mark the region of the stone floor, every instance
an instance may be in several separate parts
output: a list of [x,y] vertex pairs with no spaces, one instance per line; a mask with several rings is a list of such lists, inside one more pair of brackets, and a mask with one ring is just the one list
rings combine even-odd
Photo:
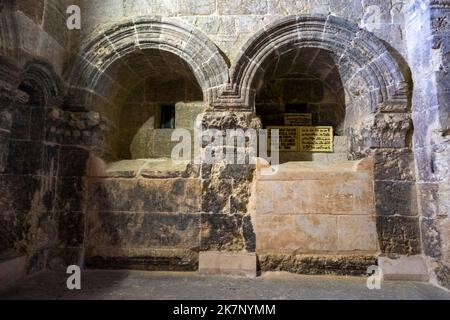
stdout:
[[66,289],[66,275],[49,272],[45,272],[19,283],[17,287],[0,294],[0,300],[23,299],[53,299],[76,300],[80,299],[101,300],[118,299],[123,300],[131,299],[168,300],[183,299],[187,300],[232,299],[258,300],[263,299],[272,299],[276,300],[285,299],[297,300],[304,299],[355,299],[359,300],[382,299],[410,299],[414,300],[431,299],[441,299],[450,300],[450,293],[425,283],[403,282],[384,282],[381,290],[367,290],[365,278],[320,276],[313,277],[278,273],[270,273],[256,279],[227,278],[208,276],[201,276],[194,273],[174,273],[123,271],[87,271],[82,274],[82,291],[70,291]]

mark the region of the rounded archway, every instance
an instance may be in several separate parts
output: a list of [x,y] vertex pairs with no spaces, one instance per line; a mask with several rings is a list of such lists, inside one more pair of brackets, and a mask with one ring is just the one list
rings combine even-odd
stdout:
[[255,112],[255,99],[258,88],[270,72],[274,61],[280,61],[293,50],[319,50],[328,54],[328,64],[335,64],[345,93],[346,112],[344,130],[351,142],[349,151],[355,159],[363,156],[368,148],[390,147],[382,138],[394,134],[391,130],[396,130],[397,124],[387,124],[381,129],[377,123],[384,123],[392,121],[401,122],[406,129],[400,133],[406,141],[411,128],[409,115],[410,103],[408,94],[410,85],[405,71],[392,53],[392,49],[371,33],[344,19],[335,16],[305,15],[286,17],[267,26],[248,41],[244,46],[239,57],[231,70],[230,82],[214,92],[213,104],[216,110],[225,110],[236,109],[249,112]]
[[107,71],[109,67],[129,54],[138,51],[151,49],[170,52],[184,60],[192,71],[203,93],[205,103],[210,104],[213,90],[228,81],[228,67],[217,47],[204,35],[196,28],[171,20],[143,18],[126,22],[110,27],[87,41],[82,48],[79,56],[67,76],[69,84],[69,92],[67,102],[67,108],[90,108],[102,93],[102,89],[97,86],[101,78],[108,78]]
[[264,129],[272,127],[278,128],[288,126],[321,126],[332,127],[335,142],[333,148],[335,152],[330,156],[299,151],[280,152],[280,163],[292,161],[306,161],[324,159],[335,161],[346,161],[348,157],[344,130],[346,110],[345,93],[337,66],[330,52],[322,49],[310,48],[301,48],[287,51],[268,64],[265,74],[256,87],[255,106],[256,115],[260,118]]

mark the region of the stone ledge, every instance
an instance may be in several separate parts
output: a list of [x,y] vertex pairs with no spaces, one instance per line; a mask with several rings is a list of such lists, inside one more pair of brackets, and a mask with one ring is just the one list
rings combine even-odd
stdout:
[[429,275],[427,266],[425,261],[422,256],[403,256],[397,259],[392,259],[385,257],[379,257],[378,262],[380,268],[383,276],[383,279],[387,281],[429,281]]
[[199,273],[205,275],[220,275],[235,276],[253,278],[257,277],[257,259],[255,253],[231,252],[201,252],[199,258]]
[[258,254],[259,268],[261,272],[281,271],[297,274],[310,275],[328,275],[351,276],[366,276],[369,267],[377,264],[377,257],[374,255],[300,255],[278,254]]

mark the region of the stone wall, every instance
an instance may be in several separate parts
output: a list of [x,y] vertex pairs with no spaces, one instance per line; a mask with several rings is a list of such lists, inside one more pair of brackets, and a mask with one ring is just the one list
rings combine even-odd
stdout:
[[[159,175],[94,179],[86,179],[86,160],[94,167],[112,151],[107,138],[119,131],[122,107],[131,101],[123,101],[149,73],[167,79],[175,63],[180,77],[197,83],[208,111],[203,116],[202,127],[215,129],[258,128],[262,125],[255,116],[258,89],[268,80],[272,66],[292,67],[293,51],[328,51],[336,68],[318,68],[338,71],[345,94],[345,117],[343,131],[350,141],[349,153],[355,160],[373,156],[378,234],[382,254],[390,256],[426,254],[438,283],[449,287],[448,180],[448,40],[448,1],[421,0],[411,1],[408,11],[404,1],[278,0],[109,0],[69,1],[81,5],[82,25],[81,31],[68,31],[65,25],[67,1],[39,1],[17,0],[0,3],[0,158],[2,219],[7,230],[1,244],[1,253],[28,254],[31,272],[39,270],[47,264],[54,269],[69,263],[78,263],[86,251],[94,264],[105,265],[100,256],[111,257],[112,247],[122,248],[136,258],[130,265],[142,266],[142,255],[157,257],[177,257],[191,268],[196,263],[195,252],[211,250],[255,251],[255,236],[248,209],[253,167],[234,167],[223,163],[198,168],[198,177],[191,172],[171,176],[168,183]],[[139,209],[117,197],[122,191],[130,197],[160,195],[161,199],[142,203]],[[168,197],[162,191],[184,194],[190,182],[194,191],[189,198],[194,204],[181,209],[179,200]],[[165,56],[170,63],[155,63],[155,56]],[[123,255],[116,256],[118,265],[127,265]],[[155,237],[145,238],[151,230],[157,230]],[[151,254],[142,249],[147,246],[153,248]],[[156,265],[170,262],[156,259]],[[83,238],[87,231],[92,240]],[[159,245],[161,255],[154,254]],[[336,88],[336,81],[328,81]]]
[[412,1],[407,17],[407,33],[409,57],[415,85],[413,100],[413,118],[415,126],[414,143],[414,152],[416,161],[419,210],[421,218],[421,227],[423,252],[429,259],[429,267],[434,272],[435,282],[450,288],[449,224],[450,198],[449,170],[450,166],[450,145],[449,134],[450,122],[449,118],[450,110],[449,82],[450,32],[450,3],[446,1]]
[[[308,269],[306,265],[302,267],[304,273],[325,273],[356,274],[359,269],[363,275],[369,266],[363,262],[375,261],[380,252],[376,227],[375,202],[373,176],[373,163],[370,158],[355,162],[345,162],[333,165],[324,165],[320,163],[305,162],[300,164],[292,163],[281,165],[277,173],[266,177],[258,169],[255,178],[250,208],[256,236],[256,251],[262,262],[263,271],[274,270],[297,272],[295,261],[301,261],[308,258],[318,263],[318,265],[311,264]],[[337,257],[344,264],[352,265],[359,260],[360,267],[353,270],[334,268],[318,271],[322,262],[329,260],[333,261]]]
[[[196,27],[207,34],[211,39],[225,54],[230,62],[236,61],[239,51],[256,30],[260,30],[265,26],[285,16],[291,15],[314,14],[331,14],[342,17],[357,24],[368,22],[372,18],[379,18],[370,28],[377,36],[391,44],[404,56],[406,56],[406,47],[404,35],[404,13],[405,1],[355,0],[307,0],[301,1],[279,0],[187,0],[183,1],[177,0],[162,1],[154,0],[110,0],[107,7],[102,0],[87,1],[80,1],[81,9],[87,13],[82,31],[84,35],[90,34],[98,25],[112,23],[135,17],[150,16],[161,16],[166,17],[170,20],[179,20]],[[370,7],[376,4],[380,10],[374,14]]]

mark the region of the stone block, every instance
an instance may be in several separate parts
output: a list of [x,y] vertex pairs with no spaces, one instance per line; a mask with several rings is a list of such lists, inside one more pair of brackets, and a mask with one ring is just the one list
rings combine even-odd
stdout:
[[[184,250],[150,250],[143,256],[123,256],[97,255],[91,256],[89,255],[85,258],[87,267],[92,269],[111,270],[134,270],[157,271],[175,271],[179,272],[194,271],[198,270],[198,253],[194,252],[187,252]],[[116,254],[120,254],[120,250],[116,250]]]
[[202,211],[205,212],[214,214],[229,213],[230,211],[230,199],[232,192],[233,181],[230,179],[215,180],[209,179],[207,180],[203,180],[202,185]]
[[59,175],[63,177],[65,176],[70,177],[70,176],[79,177],[84,176],[86,171],[87,162],[89,158],[89,151],[81,148],[65,146],[61,148],[59,154]]
[[60,146],[51,144],[44,144],[43,146],[42,159],[42,165],[40,169],[40,173],[41,175],[54,177],[58,175],[59,157]]
[[140,172],[141,175],[146,178],[161,178],[159,179],[168,178],[173,178],[190,176],[186,163],[176,162],[169,159],[150,159],[152,160],[147,160]]
[[194,129],[195,125],[195,121],[196,121],[198,116],[205,111],[205,106],[203,102],[196,102],[192,103],[177,103],[175,107],[176,108],[175,113],[176,111],[175,122],[175,128]]
[[230,215],[226,214],[201,214],[201,251],[208,251],[214,250],[219,251],[240,251],[244,250],[246,243],[242,229],[243,223],[243,216],[239,214]]
[[252,0],[231,0],[233,1],[225,0],[221,0],[217,2],[218,7],[218,11],[220,15],[246,15],[250,14],[255,15],[259,14],[260,15],[264,15],[268,13],[268,5],[266,1]]
[[27,213],[19,211],[12,211],[8,212],[1,212],[0,217],[0,223],[2,227],[2,231],[0,235],[0,261],[6,256],[7,257],[21,249],[20,243],[24,241],[27,235],[28,230],[30,226],[27,222]]
[[328,178],[313,180],[279,181],[258,181],[255,198],[257,211],[258,213],[295,214],[352,214],[361,215],[374,213],[374,207],[373,190],[370,180],[354,179],[348,176],[331,174]]
[[84,239],[85,223],[84,214],[81,212],[67,210],[65,211],[60,211],[58,214],[58,242],[60,246],[65,247],[80,247],[83,245]]
[[429,276],[428,269],[425,261],[422,256],[403,256],[397,259],[391,259],[384,257],[379,257],[378,265],[379,265],[382,274],[385,281],[393,281],[397,280],[402,281],[429,281]]
[[271,214],[269,215],[260,216],[255,219],[254,226],[256,233],[256,249],[257,253],[289,253],[294,254],[313,253],[329,253],[337,251],[337,217],[332,215],[283,215]]
[[375,180],[407,180],[411,181],[414,180],[414,160],[413,155],[410,149],[382,149],[376,151],[374,158],[374,170]]
[[215,13],[216,7],[216,0],[185,0],[183,1],[178,1],[178,15],[210,15]]
[[216,275],[239,276],[254,278],[257,276],[257,258],[255,253],[231,252],[201,252],[199,256],[199,273],[205,275]]
[[40,186],[40,180],[31,176],[22,176],[2,175],[0,179],[0,212],[7,213],[5,212],[28,211],[31,209],[31,203],[35,192],[39,190]]
[[29,106],[21,105],[17,105],[14,109],[13,114],[13,118],[11,130],[11,137],[14,139],[26,140],[30,139],[31,114],[31,109]]
[[421,251],[421,246],[419,224],[418,218],[412,217],[392,216],[388,217],[380,216],[377,219],[377,229],[381,252],[387,254],[401,254],[410,255],[419,254]]
[[422,244],[423,252],[425,255],[435,259],[441,259],[443,255],[442,249],[446,244],[443,238],[444,234],[441,229],[440,231],[439,225],[439,221],[434,219],[428,218],[423,218],[420,222],[422,240]]
[[181,249],[198,251],[200,243],[200,214],[172,213],[159,214],[155,213],[111,212],[99,212],[97,216],[93,212],[88,212],[90,222],[89,231],[89,245],[95,249],[97,255],[101,253],[105,255],[114,256],[119,256],[118,252],[121,252],[120,256],[146,256],[149,249]]
[[376,253],[378,250],[378,238],[376,230],[376,220],[375,216],[339,216],[337,219],[337,228],[338,232],[337,241],[337,250],[340,252],[354,252],[363,251]]
[[147,161],[142,159],[143,160],[124,160],[116,162],[108,163],[106,166],[106,176],[113,178],[133,178],[139,175],[144,166],[146,165]]
[[20,174],[26,175],[29,174],[38,174],[42,164],[43,144],[40,142],[36,142],[17,140],[11,140],[9,149],[8,160],[6,171],[8,173],[21,175]]
[[83,184],[81,178],[75,177],[63,177],[57,179],[57,184],[56,209],[61,210],[82,211],[81,207],[83,198]]
[[119,179],[115,178],[113,179],[92,179],[89,184],[89,208],[97,208],[101,211],[112,212],[136,212],[159,213],[194,213],[200,211],[201,203],[201,181],[196,179]]
[[262,272],[268,272],[279,271],[295,273],[299,274],[316,275],[320,274],[329,275],[360,276],[367,276],[367,271],[369,266],[377,265],[377,260],[376,256],[370,255],[310,255],[274,254],[258,254],[259,266]]
[[393,181],[375,181],[376,209],[378,215],[383,215],[387,216],[391,215],[414,216],[418,216],[417,194],[415,182]]

